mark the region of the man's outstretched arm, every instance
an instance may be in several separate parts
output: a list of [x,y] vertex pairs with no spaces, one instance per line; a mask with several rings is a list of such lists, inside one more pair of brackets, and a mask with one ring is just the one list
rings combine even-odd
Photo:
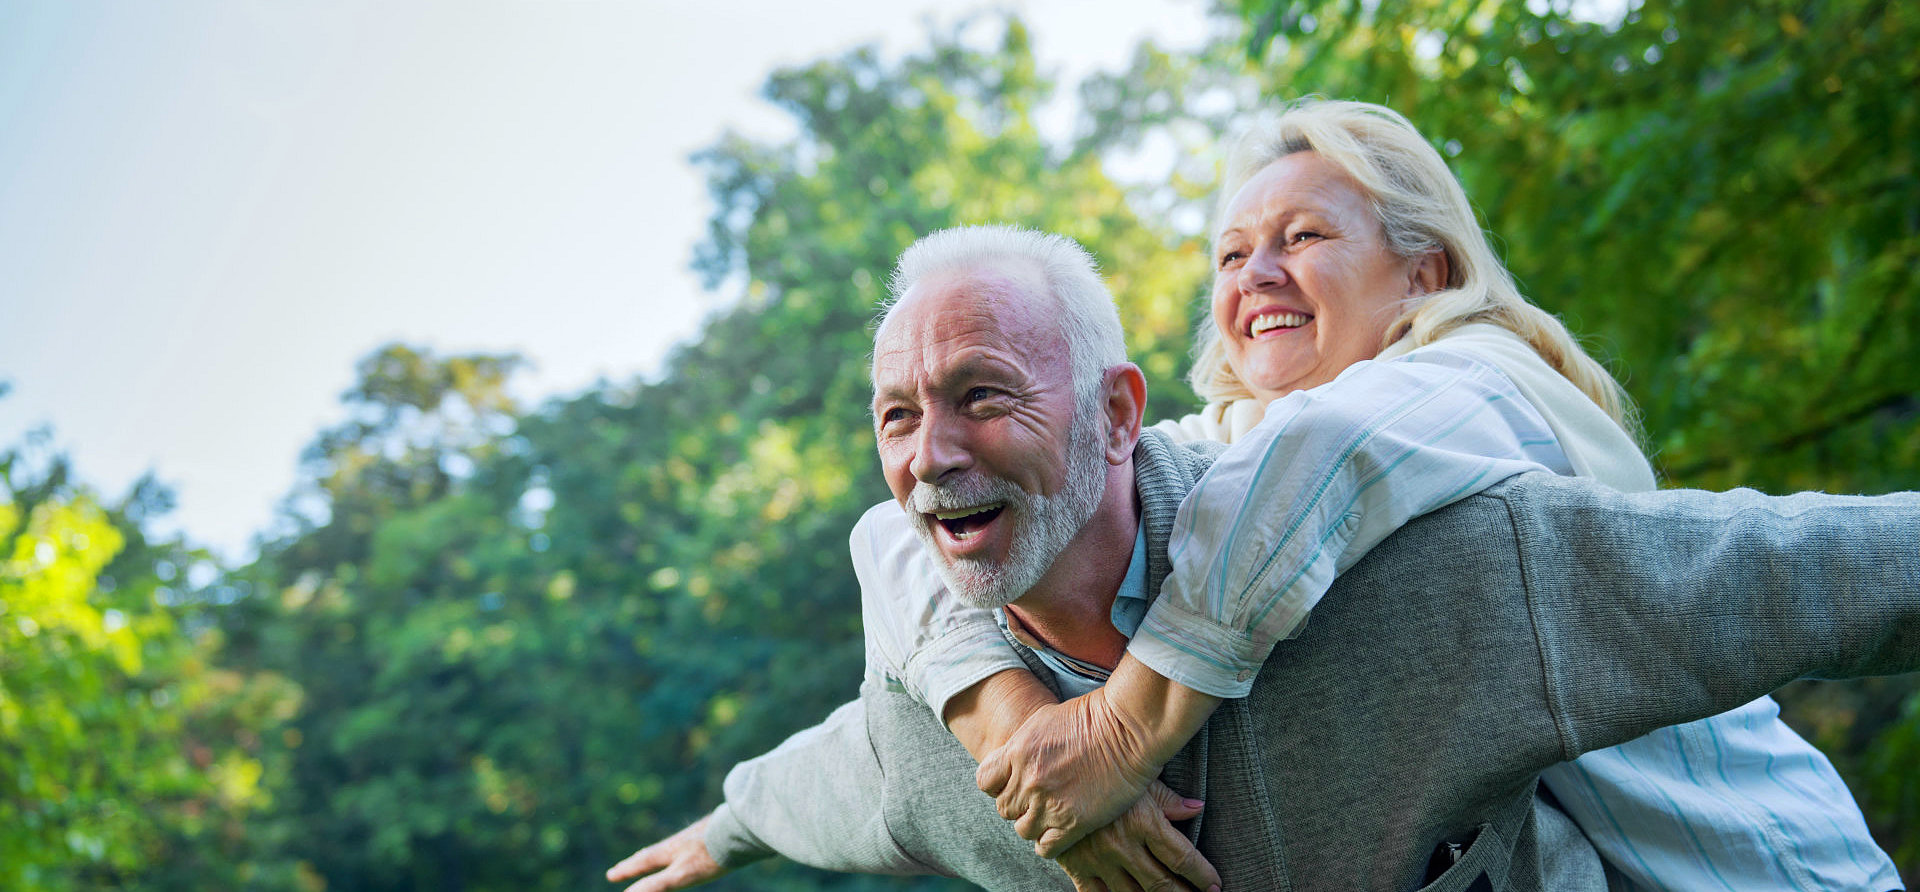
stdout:
[[[865,698],[840,707],[822,724],[797,733],[773,751],[735,767],[725,780],[726,804],[674,836],[639,851],[607,872],[610,881],[621,882],[642,877],[638,892],[666,892],[703,883],[760,858],[777,853],[818,868],[848,872],[918,874],[965,872],[957,867],[928,865],[910,855],[894,838],[886,824],[881,769],[867,725]],[[1199,811],[1156,782],[1149,798],[1112,825],[1102,828],[1060,859],[1080,889],[1096,889],[1095,880],[1119,889],[1135,883],[1147,888],[1206,888],[1219,885],[1218,873],[1169,822],[1191,818]],[[1018,880],[1018,888],[1050,888],[1067,880],[1050,865],[1034,856],[1005,826],[993,820],[982,796],[981,825],[970,830],[954,828],[955,839],[1005,835],[1004,856],[1022,864],[994,862],[993,871]],[[897,714],[932,722],[922,703],[894,704]],[[971,777],[956,775],[945,784],[956,791],[971,789]],[[956,819],[950,812],[914,817],[937,824]],[[943,732],[929,730],[931,738],[952,743]]]
[[897,844],[884,822],[882,794],[883,774],[868,734],[864,698],[840,706],[820,724],[796,733],[769,753],[737,765],[729,772],[724,787],[727,802],[717,823],[707,833],[707,844],[720,864],[734,867],[771,852],[825,870],[890,874],[924,874],[934,872],[911,857]]
[[735,766],[725,780],[726,804],[673,836],[640,850],[608,871],[608,880],[619,883],[658,870],[633,888],[643,892],[666,892],[703,883],[753,861],[776,854],[825,870],[912,875],[931,872],[902,851],[885,829],[881,806],[881,773],[866,734],[864,704],[859,699],[838,707],[822,724],[801,730],[770,752]]
[[1566,759],[1622,742],[1656,728],[1717,714],[1801,677],[1853,677],[1920,670],[1920,493],[1858,498],[1811,493],[1777,498],[1745,490],[1722,493],[1687,491],[1621,494],[1585,481],[1534,474],[1516,478],[1488,491],[1507,503],[1519,542],[1524,585]]

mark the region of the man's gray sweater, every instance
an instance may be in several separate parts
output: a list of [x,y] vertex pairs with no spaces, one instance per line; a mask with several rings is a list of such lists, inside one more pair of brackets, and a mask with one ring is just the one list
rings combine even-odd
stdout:
[[[1618,494],[1587,481],[1529,473],[1410,523],[1337,580],[1300,637],[1276,649],[1247,699],[1226,701],[1162,775],[1173,789],[1208,803],[1186,829],[1232,890],[1530,890],[1601,885],[1597,860],[1563,815],[1534,801],[1538,773],[1546,767],[1669,725],[1718,714],[1805,675],[1844,677],[1920,668],[1920,498],[1766,497],[1751,492]],[[1036,857],[973,784],[974,762],[922,703],[870,685],[826,722],[733,771],[706,838],[711,853],[729,867],[773,852],[832,870],[954,875],[991,889],[1072,889],[1057,865]],[[1135,453],[1136,480],[1147,537],[1150,592],[1169,571],[1166,545],[1177,508],[1219,449],[1176,445],[1149,431]],[[1448,842],[1466,843],[1464,857],[1423,888],[1431,853]]]

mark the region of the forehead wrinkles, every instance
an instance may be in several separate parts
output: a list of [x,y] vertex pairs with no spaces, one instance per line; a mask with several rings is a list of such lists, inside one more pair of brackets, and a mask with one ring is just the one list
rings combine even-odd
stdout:
[[[1340,168],[1312,153],[1297,153],[1278,160],[1250,180],[1228,206],[1222,228],[1215,238],[1216,243],[1230,233],[1272,229],[1298,215],[1312,214],[1339,225],[1378,231],[1381,227],[1365,190]],[[1289,165],[1283,177],[1276,179],[1272,173],[1273,165]]]
[[1026,277],[995,270],[930,279],[915,287],[887,317],[876,334],[874,366],[876,388],[902,383],[881,380],[884,373],[904,373],[914,369],[937,373],[980,367],[1019,368],[1036,375],[1050,356],[1066,357],[1066,336],[1051,310],[1051,301],[1030,292],[1035,283],[1020,281]]

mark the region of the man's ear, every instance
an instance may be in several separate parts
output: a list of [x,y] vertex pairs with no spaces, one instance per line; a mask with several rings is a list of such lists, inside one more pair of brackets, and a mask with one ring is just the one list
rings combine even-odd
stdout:
[[1107,418],[1107,440],[1103,445],[1106,459],[1110,465],[1118,466],[1130,460],[1136,443],[1141,433],[1146,397],[1146,386],[1143,374],[1137,366],[1131,363],[1124,363],[1108,369],[1105,376],[1105,407]]
[[1415,297],[1433,293],[1449,287],[1451,268],[1450,260],[1444,249],[1437,248],[1421,256],[1414,264],[1410,271],[1408,296]]

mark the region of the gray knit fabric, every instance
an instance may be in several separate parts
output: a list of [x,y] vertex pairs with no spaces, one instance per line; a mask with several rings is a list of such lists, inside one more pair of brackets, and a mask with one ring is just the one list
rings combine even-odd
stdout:
[[[1175,790],[1207,800],[1205,814],[1188,828],[1231,890],[1418,889],[1436,845],[1466,842],[1466,855],[1428,888],[1514,890],[1602,888],[1597,858],[1565,818],[1534,799],[1538,772],[1548,765],[1673,724],[1719,713],[1807,673],[1837,677],[1908,670],[1920,665],[1920,498],[1763,497],[1749,492],[1618,494],[1579,479],[1527,474],[1409,524],[1340,577],[1299,638],[1277,648],[1248,698],[1226,702],[1163,775]],[[1058,867],[1035,857],[972,784],[974,763],[925,707],[902,694],[870,689],[828,723],[735,770],[706,841],[729,866],[775,851],[829,869],[948,873],[992,889],[1071,889]],[[1151,591],[1168,570],[1165,547],[1175,508],[1211,458],[1149,434],[1136,453],[1136,471],[1148,536]]]

